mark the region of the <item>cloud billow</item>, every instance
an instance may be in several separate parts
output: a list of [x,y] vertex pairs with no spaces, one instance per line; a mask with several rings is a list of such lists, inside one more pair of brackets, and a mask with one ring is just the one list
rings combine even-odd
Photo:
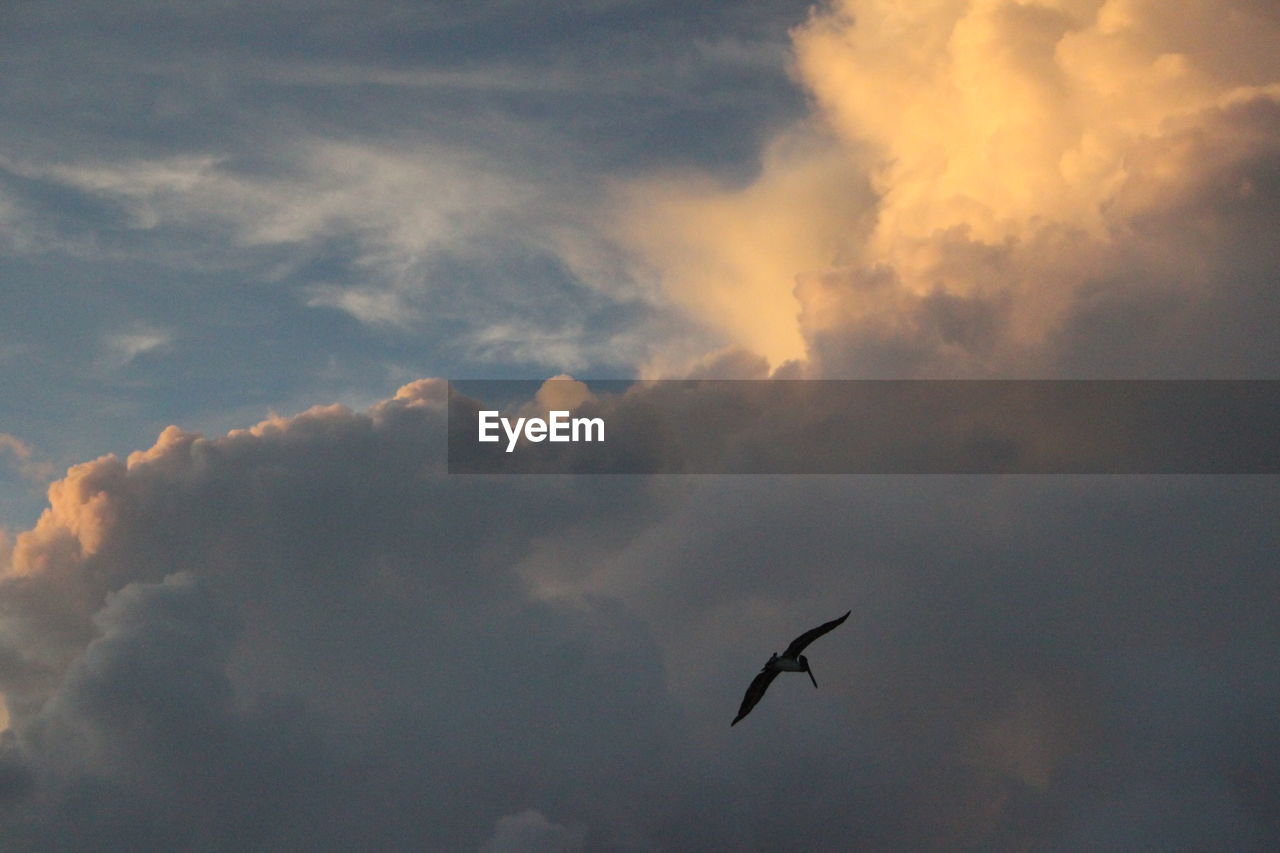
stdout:
[[[445,383],[422,380],[364,412],[326,406],[210,440],[171,427],[149,451],[82,464],[52,487],[49,512],[15,540],[0,589],[4,615],[0,678],[12,720],[0,748],[0,825],[27,849],[482,849],[522,843],[554,849],[764,849],[863,845],[1070,849],[1104,837],[1164,848],[1216,837],[1241,850],[1267,850],[1279,776],[1255,744],[1274,741],[1273,572],[1274,530],[1260,522],[1276,499],[1270,478],[910,477],[839,478],[473,477],[444,474]],[[836,603],[856,614],[811,655],[823,689],[782,679],[744,726],[727,727],[746,681],[769,653]]]
[[1274,373],[1276,336],[1241,332],[1275,325],[1274,301],[1266,298],[1278,262],[1273,242],[1258,237],[1275,226],[1280,69],[1272,49],[1279,22],[1257,3],[1181,2],[1176,16],[1154,4],[1119,2],[1010,3],[997,0],[935,4],[845,1],[822,7],[792,32],[795,75],[812,98],[813,117],[789,130],[761,154],[759,176],[742,187],[687,179],[642,181],[622,200],[619,236],[664,284],[670,299],[732,343],[767,356],[774,368],[799,359],[811,377],[1263,377]]
[[[636,618],[608,600],[571,607],[530,597],[513,570],[536,537],[583,525],[584,494],[564,493],[566,505],[547,500],[546,490],[479,488],[469,500],[440,475],[442,384],[421,382],[365,415],[332,406],[210,441],[171,428],[155,447],[124,462],[108,457],[72,469],[37,528],[18,537],[2,584],[6,610],[3,685],[16,737],[7,816],[36,849],[217,849],[261,845],[294,849],[410,848],[427,839],[443,847],[475,844],[498,817],[530,805],[566,809],[589,822],[597,807],[560,781],[568,776],[623,790],[651,784],[652,762],[645,752],[674,719],[662,685],[660,659]],[[496,496],[530,504],[521,522],[505,516]],[[608,502],[617,514],[638,499],[624,495]],[[45,821],[60,821],[61,832],[48,836]]]

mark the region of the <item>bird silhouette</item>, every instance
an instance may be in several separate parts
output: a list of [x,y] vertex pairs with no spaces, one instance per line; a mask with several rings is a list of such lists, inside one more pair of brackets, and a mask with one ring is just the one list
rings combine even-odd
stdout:
[[743,699],[737,715],[731,723],[731,727],[739,722],[751,711],[764,695],[770,685],[780,672],[804,672],[808,674],[816,690],[818,686],[808,660],[801,652],[816,639],[840,626],[852,612],[848,610],[844,615],[805,632],[792,641],[781,656],[775,652],[749,685]]

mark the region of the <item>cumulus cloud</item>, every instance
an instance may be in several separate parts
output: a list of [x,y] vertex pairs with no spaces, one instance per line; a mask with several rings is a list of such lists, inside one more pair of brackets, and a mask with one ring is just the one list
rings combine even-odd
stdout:
[[1126,0],[1016,3],[1007,0],[925,3],[844,0],[818,10],[793,32],[796,77],[814,100],[814,122],[787,134],[811,140],[802,156],[778,156],[778,144],[765,153],[758,178],[743,188],[725,189],[691,182],[645,183],[625,210],[622,239],[657,270],[672,299],[734,342],[764,354],[774,363],[808,354],[815,375],[1131,375],[1203,371],[1203,375],[1264,374],[1276,353],[1268,343],[1247,343],[1231,326],[1254,318],[1276,256],[1257,236],[1274,223],[1280,64],[1267,46],[1280,37],[1280,24],[1266,7],[1252,2],[1158,4]]
[[[1002,0],[924,4],[844,0],[795,31],[798,72],[835,130],[846,139],[871,143],[883,159],[875,177],[881,205],[872,252],[891,257],[904,242],[930,239],[936,232],[963,226],[974,240],[993,244],[1049,221],[1100,235],[1116,224],[1107,219],[1106,205],[1130,178],[1128,159],[1135,149],[1167,137],[1182,122],[1198,123],[1197,115],[1235,100],[1280,95],[1280,63],[1265,46],[1276,37],[1276,21],[1251,3],[1179,2],[1176,7],[1132,0],[1015,3]],[[1178,183],[1190,177],[1180,169],[1167,177]]]
[[[472,477],[444,475],[445,385],[423,379],[362,413],[331,405],[209,439],[171,426],[150,449],[78,464],[50,488],[48,510],[7,551],[0,586],[0,685],[12,718],[0,744],[0,827],[24,849],[502,849],[776,849],[792,845],[1069,849],[1112,836],[1159,848],[1216,840],[1245,851],[1270,849],[1280,772],[1256,747],[1276,740],[1274,626],[1274,487],[1268,478],[788,478]],[[799,630],[850,607],[856,615],[812,655],[823,689],[782,678],[744,727],[727,724],[754,669]],[[596,406],[573,381],[528,405]],[[1168,823],[1157,816],[1194,801],[1196,818]]]
[[775,142],[763,155],[760,178],[745,187],[725,187],[694,175],[639,182],[625,189],[619,235],[641,258],[640,275],[656,276],[669,299],[724,335],[729,343],[749,347],[777,363],[804,356],[804,343],[795,321],[796,305],[791,292],[797,273],[835,263],[856,239],[860,219],[869,219],[873,198],[856,162],[849,162],[847,152],[805,132],[792,133]]
[[[6,760],[15,780],[7,818],[29,849],[189,848],[257,845],[327,849],[479,846],[498,815],[516,812],[530,796],[586,824],[601,818],[619,830],[618,801],[594,802],[587,792],[608,788],[636,798],[653,782],[652,747],[675,720],[662,683],[660,657],[642,625],[615,601],[556,603],[530,593],[514,567],[538,537],[585,535],[603,515],[618,536],[646,499],[604,482],[593,497],[572,488],[468,489],[442,476],[443,383],[423,381],[363,414],[328,406],[211,440],[170,427],[151,449],[76,465],[50,489],[50,505],[33,529],[18,534],[3,566],[0,680],[16,738]],[[83,797],[75,819],[49,835],[47,825]],[[138,809],[157,796],[168,805],[144,820]],[[532,510],[508,518],[502,500],[514,500]],[[567,779],[596,780],[585,788],[562,784]],[[281,777],[304,769],[311,782]]]

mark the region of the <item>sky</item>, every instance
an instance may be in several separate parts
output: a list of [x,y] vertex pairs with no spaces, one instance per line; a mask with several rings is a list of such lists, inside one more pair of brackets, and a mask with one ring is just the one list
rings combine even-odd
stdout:
[[[530,851],[1273,850],[1280,846],[1279,485],[1269,476],[457,476],[446,472],[447,379],[647,378],[804,379],[1276,379],[1279,364],[1280,12],[1267,0],[842,0],[821,3],[509,2],[17,3],[0,10],[0,847],[31,851],[418,850]],[[728,724],[758,666],[800,632],[851,609],[849,621],[808,650],[821,688],[789,674],[732,731]]]

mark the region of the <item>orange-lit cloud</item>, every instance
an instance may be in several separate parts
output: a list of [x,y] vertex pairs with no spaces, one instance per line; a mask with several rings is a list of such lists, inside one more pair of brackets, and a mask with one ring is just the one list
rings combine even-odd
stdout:
[[1174,3],[1084,0],[932,2],[871,2],[844,0],[794,32],[799,73],[827,121],[844,140],[873,143],[882,161],[874,177],[882,201],[874,252],[892,257],[900,241],[929,238],[938,230],[963,226],[976,238],[991,243],[1053,222],[1104,235],[1111,224],[1105,208],[1129,176],[1128,159],[1141,142],[1176,132],[1177,122],[1280,82],[1280,61],[1275,50],[1280,23],[1243,4],[1186,0]]
[[1242,199],[1258,189],[1248,177],[1248,163],[1266,157],[1277,141],[1259,112],[1280,104],[1280,20],[1271,7],[1252,2],[1101,0],[841,0],[815,13],[793,32],[796,78],[813,100],[814,122],[791,132],[766,152],[758,179],[744,188],[726,189],[688,180],[645,184],[632,198],[623,238],[656,269],[670,298],[735,343],[762,353],[774,363],[815,353],[815,337],[835,331],[885,344],[888,363],[895,347],[936,349],[917,367],[928,372],[980,373],[1034,361],[1078,305],[1082,291],[1102,281],[1168,278],[1168,293],[1178,301],[1209,286],[1178,258],[1169,278],[1161,256],[1176,255],[1182,239],[1171,224],[1152,240],[1151,220],[1222,180]]
[[764,154],[760,177],[745,187],[724,187],[704,178],[687,175],[637,184],[627,189],[621,236],[659,276],[668,299],[724,333],[731,343],[748,346],[776,363],[804,355],[803,341],[796,323],[797,306],[791,291],[797,272],[824,268],[843,255],[854,237],[849,226],[871,208],[872,197],[856,162],[850,162],[848,152],[802,131],[779,138]]

